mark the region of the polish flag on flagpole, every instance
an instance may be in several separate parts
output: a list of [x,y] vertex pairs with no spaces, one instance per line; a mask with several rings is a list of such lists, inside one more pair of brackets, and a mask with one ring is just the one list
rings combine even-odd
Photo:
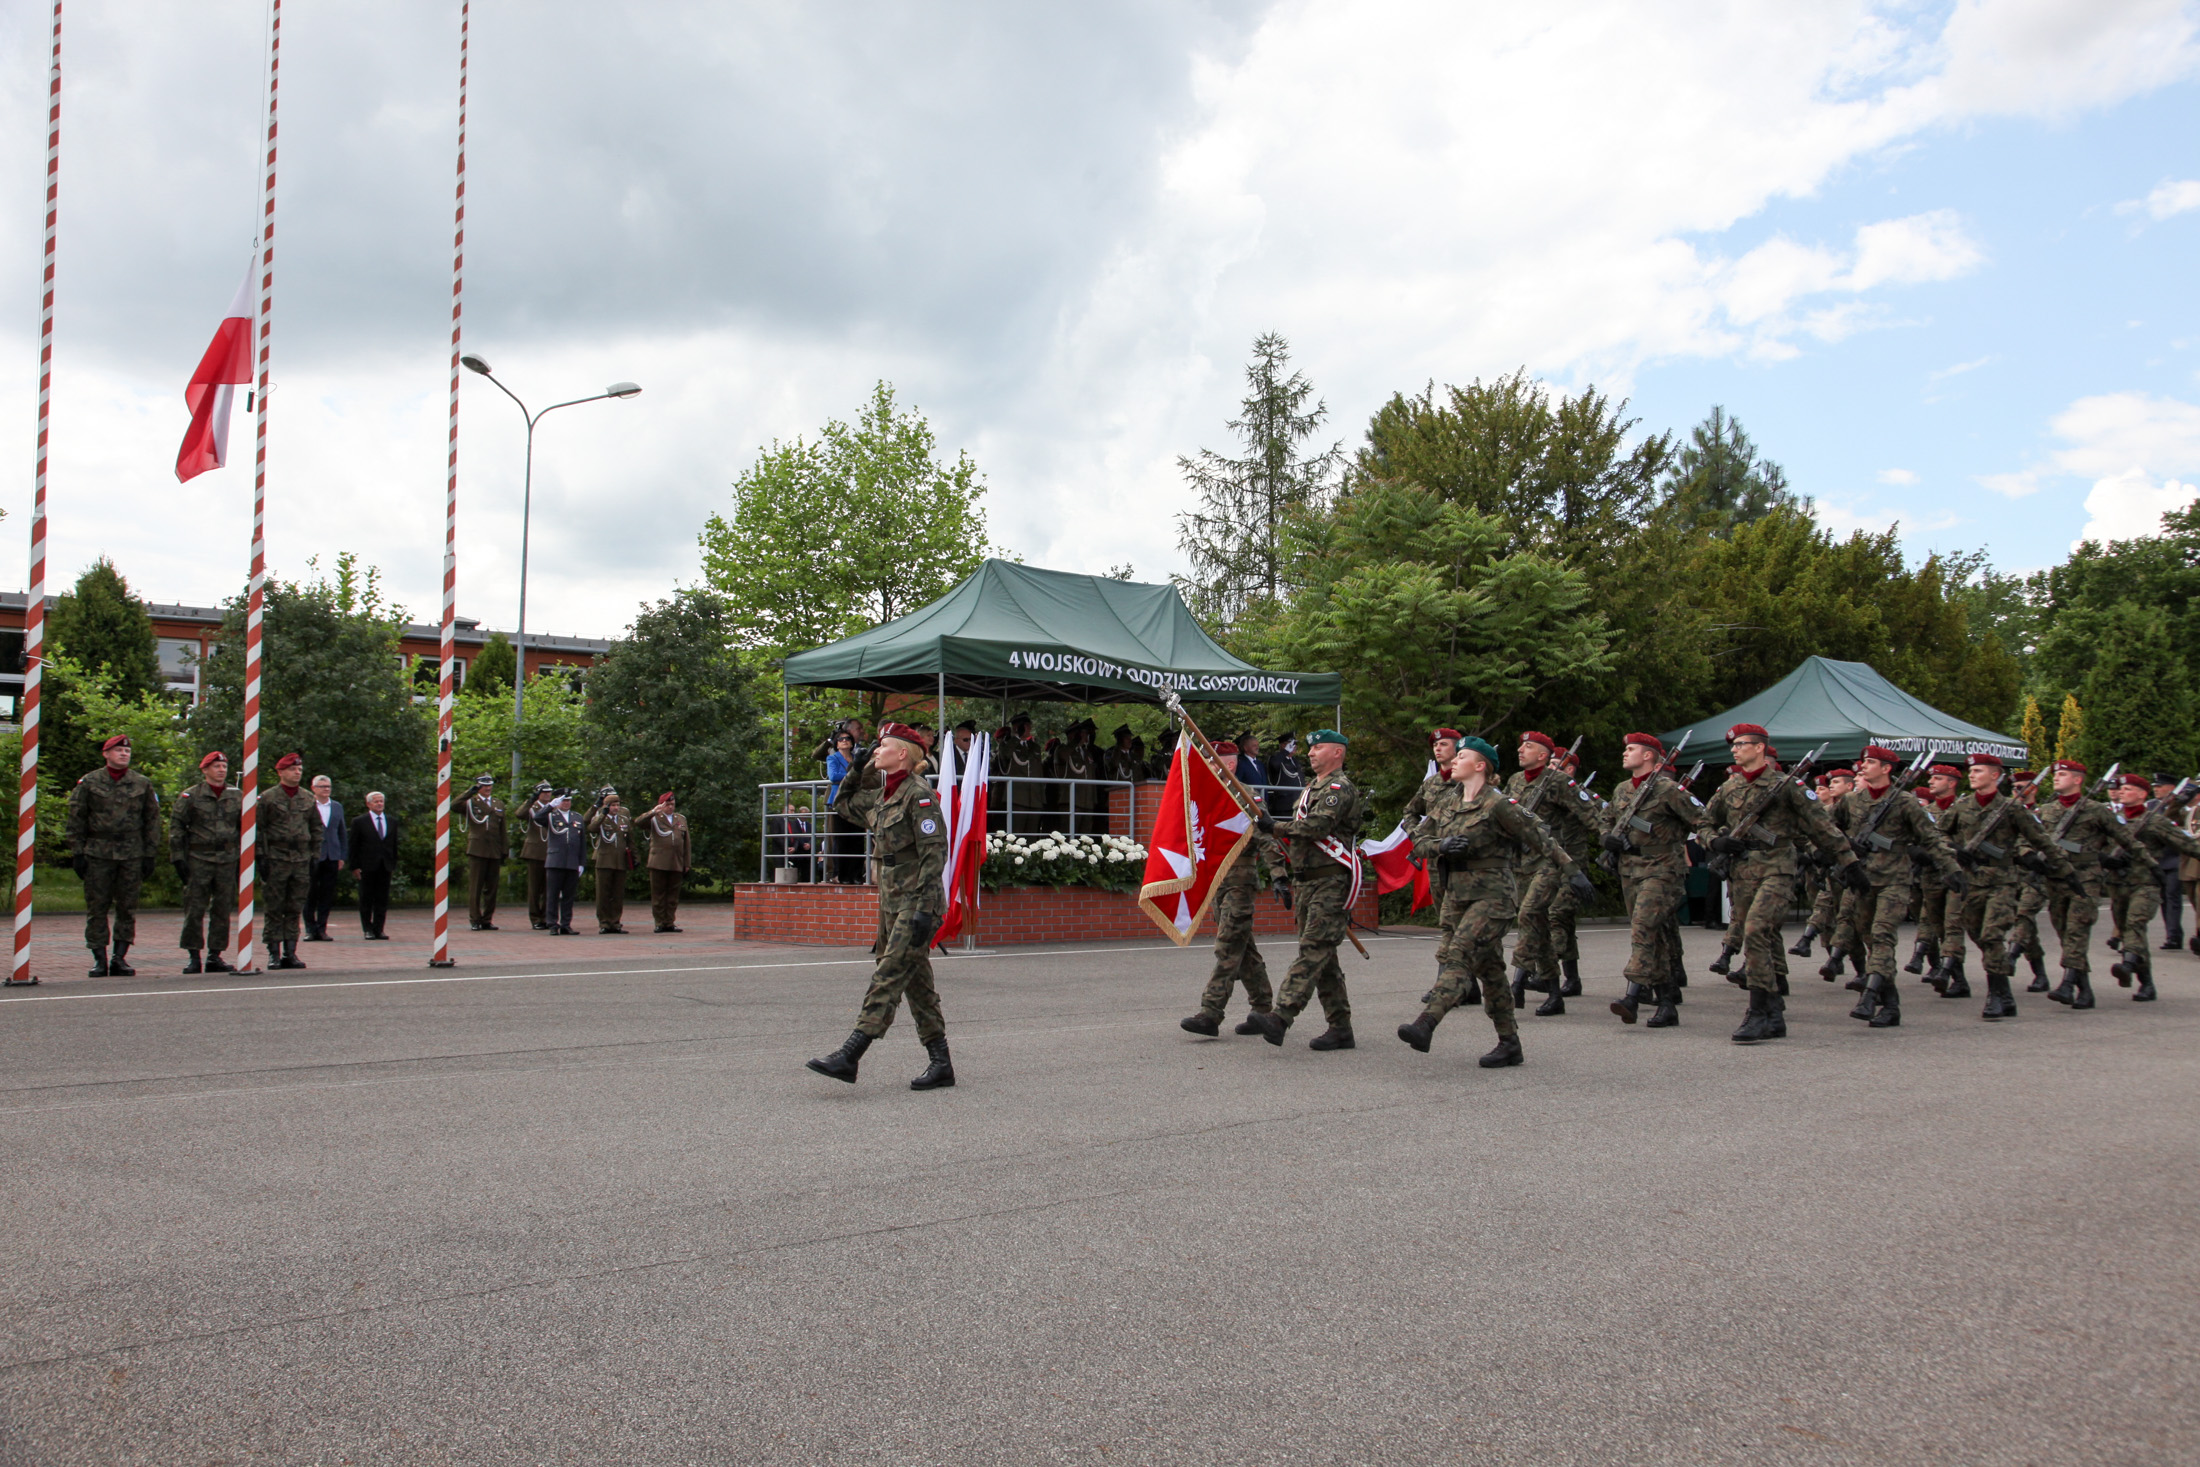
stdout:
[[956,750],[951,732],[942,746],[940,789],[948,824],[949,852],[942,879],[946,905],[932,944],[938,947],[961,932],[967,917],[980,906],[979,875],[987,853],[987,820],[989,791],[990,735],[976,733],[959,779],[956,768]]
[[192,416],[175,465],[179,482],[186,482],[198,474],[225,466],[229,424],[234,385],[252,383],[253,276],[249,268],[231,305],[186,388],[185,398]]
[[1386,894],[1410,884],[1413,888],[1412,911],[1418,911],[1432,902],[1431,884],[1425,866],[1414,858],[1410,840],[1402,824],[1380,842],[1364,841],[1359,850],[1370,859],[1376,871],[1378,894]]
[[1179,741],[1161,798],[1138,903],[1179,946],[1187,945],[1206,913],[1215,887],[1253,841],[1252,820],[1227,787],[1219,773],[1186,738]]

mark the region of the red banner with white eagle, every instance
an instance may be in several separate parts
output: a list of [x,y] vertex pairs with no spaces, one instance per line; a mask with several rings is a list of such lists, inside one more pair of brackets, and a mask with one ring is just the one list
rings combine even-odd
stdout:
[[1222,775],[1187,738],[1180,740],[1166,781],[1149,851],[1138,903],[1179,946],[1187,945],[1206,914],[1215,887],[1253,841],[1252,819],[1226,786]]

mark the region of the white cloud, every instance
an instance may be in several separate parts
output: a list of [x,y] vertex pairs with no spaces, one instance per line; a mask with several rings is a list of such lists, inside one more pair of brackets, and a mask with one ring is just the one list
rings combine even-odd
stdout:
[[1990,355],[1938,369],[1928,373],[1928,381],[1938,382],[1976,370],[1995,361],[1997,357]]
[[2169,479],[2158,483],[2136,467],[2096,481],[2083,503],[2089,517],[2079,539],[2099,541],[2135,538],[2160,534],[2162,515],[2189,506],[2200,492],[2193,483]]
[[2157,221],[2200,208],[2200,180],[2166,180],[2155,188],[2143,199],[2128,200],[2118,204],[2115,210],[2120,214],[2145,213]]
[[2036,470],[2010,473],[1992,474],[1975,476],[1975,482],[1992,492],[2014,499],[2027,497],[2037,493],[2040,488],[2040,475]]
[[1914,471],[1903,468],[1891,468],[1880,471],[1877,477],[1880,483],[1899,486],[1910,486],[1919,483],[1919,475]]
[[2083,477],[2105,477],[2138,467],[2156,474],[2200,474],[2200,405],[2141,392],[2126,392],[2081,398],[2051,420],[2050,429],[2068,445],[2052,456],[2058,469]]

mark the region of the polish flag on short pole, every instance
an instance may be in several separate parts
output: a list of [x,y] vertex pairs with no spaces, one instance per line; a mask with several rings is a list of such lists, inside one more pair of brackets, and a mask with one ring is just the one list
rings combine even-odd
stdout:
[[1413,889],[1412,911],[1418,911],[1432,902],[1431,884],[1425,866],[1414,858],[1411,843],[1402,824],[1380,842],[1364,841],[1359,848],[1371,861],[1376,870],[1378,894],[1385,894],[1411,885]]
[[192,417],[176,461],[176,476],[184,483],[201,473],[224,466],[234,385],[252,383],[253,276],[249,268],[231,305],[187,386],[185,396]]
[[987,820],[989,791],[990,735],[976,733],[958,779],[956,752],[951,732],[942,744],[940,790],[948,824],[949,845],[948,860],[942,877],[946,905],[932,943],[938,947],[960,934],[968,918],[980,906],[979,875],[987,853]]
[[1186,946],[1207,912],[1215,886],[1253,842],[1252,820],[1225,784],[1221,775],[1194,746],[1193,738],[1180,739],[1167,779],[1149,848],[1138,904],[1177,945]]

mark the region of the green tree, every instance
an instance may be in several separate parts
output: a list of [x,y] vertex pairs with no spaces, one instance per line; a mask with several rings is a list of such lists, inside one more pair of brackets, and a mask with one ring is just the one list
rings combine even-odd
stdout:
[[2166,610],[2124,602],[2110,611],[2107,631],[2082,686],[2083,726],[2077,757],[2098,771],[2120,760],[2127,770],[2188,769],[2193,758],[2195,698],[2182,677]]
[[1691,431],[1689,442],[1679,450],[1666,474],[1665,490],[1685,525],[1721,535],[1779,510],[1809,510],[1808,502],[1788,490],[1784,469],[1761,454],[1740,424],[1716,404],[1708,417]]
[[709,590],[684,590],[643,610],[590,674],[584,727],[595,776],[618,787],[636,813],[648,808],[664,790],[671,790],[689,821],[695,866],[701,880],[749,880],[757,859],[758,783],[778,776],[778,733],[761,715],[755,699],[755,674],[733,648],[743,620],[726,598]]
[[509,701],[517,669],[516,652],[510,639],[500,631],[491,635],[468,669],[465,684],[466,691],[491,694],[500,692]]
[[937,598],[976,568],[987,555],[983,478],[966,452],[944,462],[922,412],[898,408],[891,386],[880,381],[854,424],[827,422],[815,441],[774,442],[735,483],[731,515],[710,515],[700,536],[704,581],[724,599],[734,645],[778,654],[820,645],[906,614]]
[[2084,759],[2079,750],[2085,739],[2085,718],[2083,709],[2076,692],[2065,694],[2058,721],[2054,754],[2054,760]]
[[[586,699],[564,675],[554,674],[531,677],[524,694],[525,714],[521,727],[520,748],[524,784],[543,780],[565,789],[587,790],[599,783],[589,767],[585,726]],[[478,774],[491,773],[500,787],[508,782],[513,742],[513,702],[509,688],[481,690],[470,684],[453,699],[453,790],[464,790]]]
[[1290,516],[1323,504],[1343,453],[1341,443],[1307,456],[1301,446],[1320,429],[1328,410],[1320,400],[1307,405],[1314,389],[1302,371],[1286,374],[1290,360],[1288,341],[1270,331],[1254,340],[1240,416],[1226,425],[1241,441],[1245,456],[1235,459],[1205,448],[1177,461],[1200,506],[1178,517],[1179,543],[1191,570],[1181,584],[1196,616],[1223,627],[1235,623],[1253,601],[1275,602],[1284,590],[1282,528]]
[[164,685],[148,608],[135,597],[112,561],[102,556],[80,575],[71,593],[56,598],[48,619],[46,648],[49,664],[42,670],[40,760],[42,769],[51,768],[65,793],[78,776],[100,764],[99,744],[115,731],[87,722],[86,702],[70,697],[76,679],[87,673],[101,677],[97,697],[135,704],[141,696],[160,694]]
[[2037,697],[2027,694],[2018,736],[2026,743],[2030,765],[2036,770],[2046,771],[2052,759],[2053,749],[2050,734]]

